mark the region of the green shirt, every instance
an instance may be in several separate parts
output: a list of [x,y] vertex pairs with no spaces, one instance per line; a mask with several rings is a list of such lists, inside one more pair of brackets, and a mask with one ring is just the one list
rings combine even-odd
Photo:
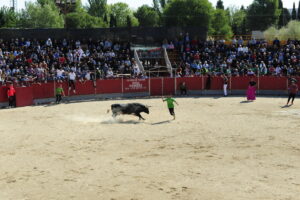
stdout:
[[168,108],[174,108],[174,104],[175,100],[172,98],[168,98],[164,100],[168,102],[167,103]]
[[63,88],[58,87],[57,89],[56,87],[56,95],[61,95],[63,92]]

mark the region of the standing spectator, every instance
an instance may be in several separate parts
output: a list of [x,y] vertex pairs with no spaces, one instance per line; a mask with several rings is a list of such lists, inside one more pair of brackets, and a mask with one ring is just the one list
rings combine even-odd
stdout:
[[16,107],[16,100],[15,95],[16,93],[15,88],[14,88],[12,83],[10,83],[9,86],[7,93],[9,104],[9,108]]
[[62,95],[65,96],[65,95],[64,91],[62,87],[62,84],[60,84],[59,87],[56,88],[56,104],[59,104],[62,99]]
[[187,90],[186,83],[184,82],[182,82],[179,87],[180,89],[181,96],[182,95],[187,95]]
[[286,105],[287,107],[290,101],[291,100],[292,100],[291,103],[292,106],[294,101],[294,100],[298,91],[298,87],[294,80],[292,80],[292,83],[289,88],[289,95],[288,100]]
[[256,87],[255,89],[256,83],[252,77],[249,83],[249,85],[247,91],[247,100],[250,101],[256,100]]
[[223,89],[224,95],[225,97],[229,94],[227,94],[228,80],[228,77],[224,74],[222,75],[223,81]]
[[73,87],[73,92],[76,93],[75,80],[76,82],[76,75],[74,71],[72,71],[68,74],[69,82],[69,89],[70,91]]

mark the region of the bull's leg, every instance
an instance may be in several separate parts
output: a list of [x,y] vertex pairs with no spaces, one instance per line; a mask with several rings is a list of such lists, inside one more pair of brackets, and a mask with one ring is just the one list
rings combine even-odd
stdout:
[[113,113],[112,116],[114,118],[116,118],[117,114],[118,113]]
[[141,113],[136,113],[135,115],[139,117],[139,120],[142,120],[140,119],[145,120],[140,114]]

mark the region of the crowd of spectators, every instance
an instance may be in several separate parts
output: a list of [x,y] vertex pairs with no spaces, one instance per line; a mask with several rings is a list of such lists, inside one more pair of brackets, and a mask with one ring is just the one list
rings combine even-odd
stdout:
[[176,76],[192,76],[204,74],[217,75],[225,74],[233,76],[258,75],[261,76],[271,75],[278,76],[300,76],[300,41],[293,40],[289,40],[284,44],[276,38],[271,44],[264,40],[257,40],[254,38],[245,42],[242,37],[237,39],[235,38],[229,43],[224,40],[219,40],[215,41],[211,40],[205,41],[200,41],[196,39],[191,39],[188,33],[171,42],[164,42],[162,46],[172,51],[175,49],[180,53],[180,62],[173,62],[173,68],[176,68]]
[[[35,82],[39,83],[56,80],[59,81],[73,79],[75,73],[75,79],[83,82],[87,80],[94,80],[98,78],[114,78],[118,75],[122,74],[126,74],[132,77],[142,77],[141,71],[133,58],[133,53],[130,47],[130,43],[114,42],[108,39],[95,41],[91,39],[82,41],[76,40],[53,40],[50,38],[44,41],[16,38],[8,41],[0,40],[0,83],[11,82],[17,83],[20,85],[26,85],[31,82]],[[244,41],[242,37],[237,39],[235,38],[229,43],[224,40],[211,40],[203,41],[195,39],[191,39],[188,33],[175,40],[169,42],[165,40],[162,46],[170,51],[175,51],[179,52],[180,58],[180,62],[174,63],[172,67],[176,69],[176,76],[191,76],[207,74],[214,75],[218,75],[225,74],[233,76],[256,75],[264,76],[267,75],[284,76],[291,75],[300,75],[300,41],[289,40],[283,45],[277,38],[271,43],[261,40],[252,39],[248,41]]]
[[100,40],[96,41],[91,39],[84,41],[74,40],[54,40],[50,38],[45,41],[40,41],[35,39],[31,40],[22,38],[16,38],[8,41],[0,40],[0,84],[7,82],[12,82],[21,85],[25,85],[31,82],[42,83],[55,80],[61,81],[64,80],[69,80],[70,76],[74,77],[74,72],[77,80],[81,81],[92,80],[99,78],[113,78],[120,74],[128,74],[132,76],[140,76],[139,68],[133,58],[132,52],[130,49],[130,43],[126,43],[114,42],[110,40]]

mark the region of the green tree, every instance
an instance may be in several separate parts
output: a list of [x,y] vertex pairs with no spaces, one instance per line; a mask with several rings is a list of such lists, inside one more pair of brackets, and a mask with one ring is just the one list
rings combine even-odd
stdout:
[[222,0],[218,0],[217,3],[216,7],[217,9],[221,9],[224,10],[223,0],[222,2]]
[[0,27],[3,28],[13,28],[17,26],[18,20],[18,15],[13,9],[6,7],[1,7],[0,10]]
[[89,5],[88,8],[88,13],[93,16],[98,17],[104,18],[105,15],[107,11],[107,0],[88,0]]
[[231,20],[230,20],[233,33],[236,35],[242,35],[247,34],[246,25],[246,12],[241,6],[241,9],[232,8],[231,11]]
[[100,17],[97,17],[89,15],[85,10],[80,10],[82,11],[74,12],[67,14],[65,19],[66,23],[66,28],[100,28],[107,27],[106,25]]
[[22,11],[20,15],[21,17],[25,17],[20,20],[19,25],[22,28],[63,28],[64,24],[64,21],[57,7],[55,6],[54,1],[50,1],[52,2],[47,2],[44,4],[40,4],[39,2],[33,3],[27,3],[26,6],[25,10]]
[[270,26],[276,24],[277,24],[278,19],[280,14],[280,10],[278,8],[279,5],[278,0],[254,0],[252,4],[248,7],[247,16],[247,28],[250,30],[265,30]]
[[127,27],[130,28],[132,27],[131,17],[129,16],[127,16]]
[[204,27],[209,28],[211,21],[212,14],[213,10],[213,8],[211,4],[208,0],[172,0],[167,5],[164,13],[165,25],[170,26],[200,26]]
[[295,3],[293,3],[292,17],[292,20],[296,20],[297,18],[297,17],[296,14],[297,16],[296,12]]
[[138,20],[135,16],[134,18],[133,11],[129,8],[128,4],[124,3],[117,3],[112,5],[111,6],[111,14],[115,16],[116,20],[116,26],[119,27],[126,27],[127,25],[127,16],[129,16],[131,18],[132,26],[138,26]]
[[225,38],[229,38],[233,35],[232,30],[230,24],[230,20],[228,14],[227,16],[227,12],[221,9],[216,9],[213,16],[211,28],[210,33],[210,35],[218,35],[225,36]]
[[297,20],[300,20],[300,0],[299,0],[298,7]]
[[147,26],[150,27],[158,26],[159,24],[159,16],[155,9],[147,5],[140,6],[134,15],[138,20],[139,21],[139,25],[145,27]]
[[287,25],[290,20],[291,20],[291,16],[289,10],[285,8],[284,7],[281,11],[281,13],[279,17],[278,26],[280,28]]

